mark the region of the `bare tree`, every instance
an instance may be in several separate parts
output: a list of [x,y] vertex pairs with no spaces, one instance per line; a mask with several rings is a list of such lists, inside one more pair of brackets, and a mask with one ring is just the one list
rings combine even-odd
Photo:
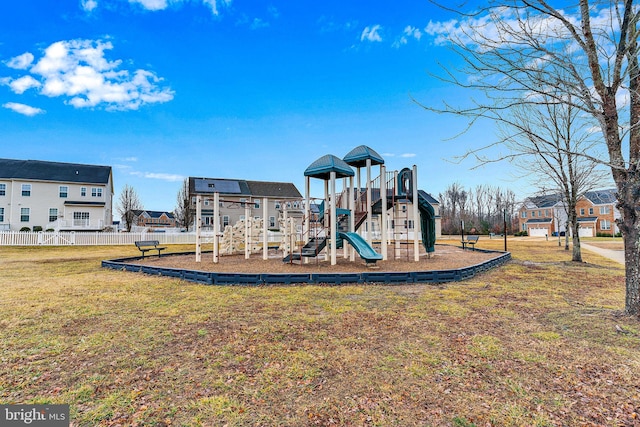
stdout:
[[555,101],[563,94],[552,94],[559,88],[551,88],[550,93],[539,96],[540,105],[526,104],[513,106],[510,123],[504,131],[504,140],[518,166],[536,179],[538,187],[543,192],[553,191],[562,195],[563,204],[572,232],[573,246],[572,261],[582,262],[578,220],[576,206],[580,196],[604,183],[604,171],[598,169],[600,163],[592,160],[600,156],[596,151],[600,142],[591,130],[591,123],[582,117],[582,112],[571,103],[571,94],[563,91],[569,102],[559,102]]
[[188,178],[185,178],[181,187],[177,195],[176,201],[177,203],[175,210],[175,214],[179,224],[188,230],[190,226],[192,226],[194,218],[194,214],[191,208],[189,193],[189,182]]
[[[581,0],[565,3],[561,9],[550,5],[546,0],[489,0],[489,6],[470,16],[464,16],[461,24],[452,31],[450,26],[444,35],[466,64],[461,78],[453,71],[446,71],[444,79],[459,86],[479,91],[481,96],[473,100],[471,105],[456,107],[445,103],[444,107],[425,106],[430,110],[451,113],[470,118],[470,125],[483,118],[510,124],[512,117],[509,113],[514,105],[540,104],[539,96],[548,95],[556,102],[572,106],[595,120],[601,131],[608,154],[606,159],[592,158],[610,169],[617,190],[618,208],[621,214],[618,225],[622,233],[625,247],[626,293],[625,309],[628,314],[640,316],[640,217],[637,207],[640,203],[640,71],[638,60],[638,21],[640,11],[632,0],[616,1],[597,1]],[[439,33],[437,28],[429,30],[431,35]],[[588,157],[589,153],[574,153]]]
[[126,183],[121,192],[118,201],[118,211],[122,218],[124,219],[127,232],[130,232],[132,227],[135,215],[133,211],[142,209],[142,205],[134,188]]

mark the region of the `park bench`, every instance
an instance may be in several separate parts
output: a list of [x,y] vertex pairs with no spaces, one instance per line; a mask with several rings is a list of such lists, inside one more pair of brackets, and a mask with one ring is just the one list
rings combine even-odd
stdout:
[[144,259],[146,252],[151,251],[157,250],[159,258],[161,255],[161,251],[167,248],[165,247],[159,247],[159,240],[148,240],[146,241],[135,241],[136,247],[141,251]]
[[470,236],[466,236],[466,241],[465,239],[461,240],[462,245],[463,249],[465,249],[467,245],[471,245],[474,251],[475,249],[475,245],[478,241],[479,237],[478,235],[468,235]]

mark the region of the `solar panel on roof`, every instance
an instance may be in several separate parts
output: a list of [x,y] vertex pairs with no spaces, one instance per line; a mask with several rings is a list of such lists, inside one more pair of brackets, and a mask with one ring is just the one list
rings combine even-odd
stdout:
[[234,181],[211,179],[196,179],[194,183],[196,193],[213,193],[217,192],[227,194],[241,194],[240,185],[238,181]]

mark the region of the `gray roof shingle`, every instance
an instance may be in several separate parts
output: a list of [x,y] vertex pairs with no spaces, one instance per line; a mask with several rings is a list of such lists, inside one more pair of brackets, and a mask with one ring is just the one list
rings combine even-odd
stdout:
[[78,183],[101,184],[108,184],[111,173],[111,166],[103,166],[31,160],[0,159],[0,179],[14,179]]

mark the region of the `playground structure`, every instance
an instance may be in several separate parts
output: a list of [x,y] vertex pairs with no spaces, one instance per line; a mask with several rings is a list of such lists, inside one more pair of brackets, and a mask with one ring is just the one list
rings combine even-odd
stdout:
[[[264,260],[268,258],[269,244],[282,250],[284,262],[302,261],[306,263],[324,251],[332,266],[337,263],[337,249],[343,248],[344,257],[354,261],[356,253],[369,265],[381,260],[388,260],[391,247],[394,260],[398,257],[399,247],[404,238],[405,247],[412,243],[414,261],[419,261],[420,242],[428,254],[434,252],[436,233],[436,213],[432,204],[437,202],[427,193],[417,189],[417,166],[388,173],[384,165],[384,159],[372,149],[363,145],[352,150],[342,159],[332,155],[326,155],[313,162],[305,171],[305,198],[302,231],[302,244],[298,246],[297,229],[299,225],[294,218],[287,216],[287,206],[283,204],[278,223],[282,238],[280,242],[269,242],[265,218],[268,198],[261,199],[264,210],[263,219],[251,218],[249,208],[254,203],[250,200],[245,202],[246,218],[231,226],[226,226],[222,234],[219,230],[219,192],[213,195],[214,218],[213,223],[213,261],[217,264],[221,253],[225,255],[244,251],[246,258],[262,249]],[[196,214],[196,261],[201,261],[201,195],[197,195]],[[324,180],[324,197],[321,203],[313,203],[310,194],[310,178]],[[374,224],[379,226],[380,254],[373,247]],[[380,175],[372,179],[372,166],[380,166]],[[365,187],[361,186],[363,167],[366,174]],[[336,183],[342,181],[342,190],[337,194]],[[409,242],[409,230],[413,227],[413,238]],[[317,212],[312,212],[312,206],[317,206]]]
[[[324,236],[315,235],[311,237],[310,214],[305,215],[305,228],[308,238],[298,258],[316,256],[323,248],[328,247],[332,266],[337,263],[337,249],[343,246],[345,240],[351,247],[343,252],[353,261],[356,253],[369,264],[388,259],[389,246],[392,242],[396,250],[401,240],[397,238],[398,213],[396,207],[410,205],[413,210],[412,216],[414,225],[413,244],[414,261],[419,261],[420,237],[427,253],[434,252],[436,232],[435,222],[436,214],[430,201],[436,201],[425,192],[417,189],[417,165],[410,169],[406,168],[398,172],[387,173],[383,158],[371,148],[363,145],[355,148],[342,159],[332,155],[326,155],[313,162],[305,171],[306,182],[305,187],[307,211],[311,205],[310,194],[310,179],[315,178],[324,180],[324,199],[320,206],[317,221],[324,224]],[[373,247],[374,214],[379,218],[381,253],[377,253]],[[378,165],[380,169],[379,177],[371,179],[372,167]],[[336,193],[336,182],[342,178],[342,192]],[[360,186],[363,167],[366,173],[365,187]],[[366,241],[358,232],[363,224]],[[295,257],[291,256],[287,260],[292,261]],[[389,223],[393,225],[389,233]],[[405,220],[405,224],[409,225],[409,220]],[[356,168],[355,174],[352,167]]]

